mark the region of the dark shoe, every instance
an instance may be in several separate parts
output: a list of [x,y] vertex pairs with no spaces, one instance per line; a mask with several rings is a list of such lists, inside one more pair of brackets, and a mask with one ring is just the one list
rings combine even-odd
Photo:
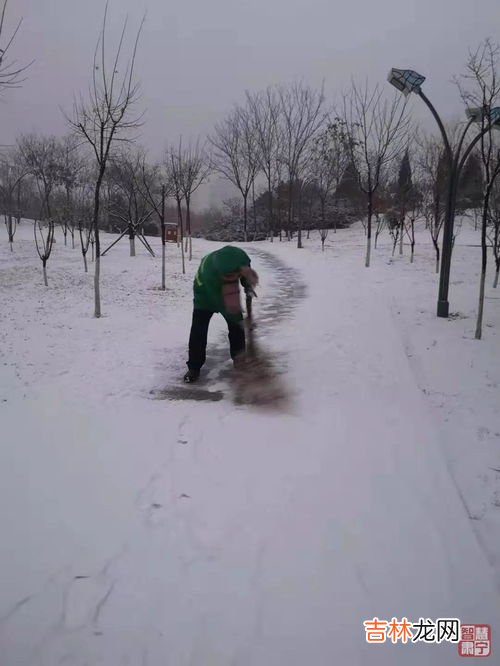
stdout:
[[200,374],[200,371],[198,370],[189,369],[184,376],[184,382],[187,383],[192,383],[196,382],[199,378]]

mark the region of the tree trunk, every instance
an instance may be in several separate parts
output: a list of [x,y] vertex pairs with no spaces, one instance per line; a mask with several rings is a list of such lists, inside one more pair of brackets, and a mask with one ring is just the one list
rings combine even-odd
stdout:
[[400,238],[400,242],[399,253],[401,257],[403,254],[403,246],[404,226],[404,219],[401,220],[401,225],[400,234],[401,234]]
[[380,214],[376,214],[377,225],[375,235],[375,240],[374,245],[375,249],[377,248],[378,240],[378,238],[382,230],[384,223],[383,218],[381,222],[380,218]]
[[274,240],[273,209],[272,186],[270,177],[268,177],[268,191],[269,199],[268,203],[269,211],[269,228],[271,237],[270,238],[272,244]]
[[13,250],[13,239],[14,241],[13,226],[12,215],[8,214],[10,215],[4,217],[6,217],[6,222],[8,234],[8,239],[10,244],[10,248],[12,252]]
[[164,292],[166,289],[166,240],[165,236],[166,232],[165,223],[165,185],[162,185],[161,212],[160,221],[162,240],[162,285],[161,287]]
[[244,241],[246,242],[248,241],[247,224],[247,217],[248,213],[247,208],[247,200],[248,194],[243,194],[244,214]]
[[12,219],[12,215],[9,215],[8,220],[7,228],[8,232],[8,236],[10,247],[11,252],[13,252],[14,230],[14,224]]
[[302,204],[302,186],[299,192],[298,203],[297,207],[298,211],[297,228],[297,249],[303,249],[302,238],[302,230],[303,218],[302,211],[303,213]]
[[365,267],[370,267],[371,247],[371,232],[373,209],[373,192],[369,192],[368,197],[368,209],[367,232],[367,245],[366,256]]
[[411,218],[411,254],[410,263],[414,263],[414,258],[415,238],[415,231],[414,222],[415,222],[413,218]]
[[325,215],[326,199],[322,198],[320,199],[321,213],[321,223],[322,227],[321,228],[320,235],[322,246],[322,252],[324,249],[324,245],[326,238],[325,230],[326,226],[325,221]]
[[188,255],[189,260],[191,260],[190,243],[191,232],[190,209],[190,198],[185,196],[186,206],[186,215],[185,219],[186,221],[185,232],[185,236],[183,235],[185,242],[184,252],[189,254]]
[[492,241],[495,265],[495,275],[493,284],[493,288],[497,288],[498,284],[499,275],[500,269],[500,224],[498,219],[494,220],[495,228],[493,242]]
[[482,335],[482,326],[484,306],[485,280],[486,282],[486,270],[484,266],[484,258],[483,258],[480,282],[479,302],[477,319],[475,335],[475,339],[481,339]]
[[165,291],[166,289],[166,250],[165,243],[162,243],[162,290]]
[[255,182],[256,181],[252,180],[252,207],[253,211],[254,231],[254,239],[253,239],[255,242],[257,235],[257,220],[255,204]]
[[439,235],[436,239],[433,234],[432,236],[432,240],[436,255],[435,266],[435,274],[439,273],[440,259],[440,251],[438,241],[438,239]]
[[291,176],[290,178],[289,186],[288,190],[289,194],[288,201],[288,214],[286,234],[287,239],[289,242],[292,238],[292,230],[293,212],[294,214],[293,205],[293,181]]
[[392,257],[394,257],[396,248],[398,243],[399,231],[399,227],[398,227],[395,234],[394,239],[392,253]]
[[84,245],[82,229],[81,222],[78,227],[79,231],[80,241],[82,253],[84,264],[85,273],[89,272],[88,271],[87,264],[86,253],[88,250],[88,242],[87,245],[87,249],[85,249],[85,245]]
[[[94,202],[93,227],[95,247],[95,262],[96,262],[94,278],[94,314],[95,318],[101,318],[100,282],[100,258],[101,254],[100,247],[100,237],[98,221],[99,220],[100,192],[103,176],[104,176],[105,168],[101,165],[99,174],[96,182]],[[92,252],[94,252],[94,246],[92,246]]]
[[181,251],[182,271],[185,275],[185,262],[184,239],[184,233],[183,220],[182,215],[181,202],[179,198],[177,198],[177,207],[179,227],[179,238]]
[[[71,213],[69,212],[72,210],[71,199],[71,192],[70,188],[66,187],[66,206],[67,212],[69,217]],[[67,234],[70,230],[69,224],[66,220],[64,224],[65,236],[64,240],[65,244],[65,248],[67,245]]]
[[[96,248],[95,270],[94,283],[95,309],[95,317],[100,319],[101,315],[101,310],[100,287],[100,252],[98,253]],[[97,245],[97,239],[96,242]]]
[[130,242],[130,255],[131,257],[135,257],[136,256],[135,245],[135,236],[133,233],[129,236]]
[[48,283],[46,266],[46,262],[44,259],[43,264],[43,271],[44,283],[46,287],[48,287]]
[[186,246],[189,250],[189,255],[188,257],[190,262],[192,259],[192,235],[191,228],[190,205],[190,197],[186,197],[186,210],[187,242]]
[[[180,242],[181,248],[181,253],[182,269],[182,273],[185,274],[185,252],[184,247],[183,238],[181,238],[181,243]],[[181,221],[181,237],[183,236],[183,225]]]
[[482,327],[484,308],[484,300],[487,265],[487,235],[486,237],[488,216],[490,187],[488,187],[485,194],[483,206],[482,220],[481,237],[482,260],[480,281],[479,298],[477,321],[476,324],[475,339],[481,339],[482,335]]

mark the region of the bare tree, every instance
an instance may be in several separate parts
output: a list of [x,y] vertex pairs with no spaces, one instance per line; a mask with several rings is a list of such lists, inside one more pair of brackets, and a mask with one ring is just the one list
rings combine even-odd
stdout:
[[67,236],[69,231],[72,241],[72,247],[74,250],[75,216],[75,211],[74,192],[78,182],[79,176],[85,165],[85,163],[79,151],[79,145],[74,135],[69,135],[60,140],[59,169],[59,183],[63,190],[64,196],[64,202],[61,212],[59,222],[63,232],[65,247],[67,244]]
[[143,195],[141,185],[141,180],[145,158],[144,150],[140,149],[136,151],[125,150],[111,158],[108,174],[110,181],[115,185],[117,197],[110,205],[113,216],[125,224],[125,229],[120,235],[106,250],[102,252],[102,256],[128,233],[130,248],[130,256],[134,257],[136,253],[135,241],[137,237],[143,244],[152,257],[155,255],[143,232],[144,225],[152,215],[153,211]]
[[182,203],[184,196],[182,185],[182,171],[183,165],[181,144],[177,148],[172,146],[167,150],[165,164],[172,188],[172,193],[176,202],[178,219],[178,232],[177,236],[180,241],[182,271],[185,275],[184,229]]
[[376,224],[375,227],[375,238],[374,247],[377,248],[377,244],[379,236],[388,225],[387,216],[382,214],[375,210],[374,215]]
[[148,165],[144,156],[140,170],[140,180],[139,187],[142,195],[145,200],[157,215],[160,225],[162,248],[161,290],[166,291],[166,229],[165,206],[167,197],[171,196],[173,192],[172,185],[169,174],[164,171],[158,164],[152,166]]
[[247,108],[251,116],[257,144],[257,153],[259,161],[259,168],[263,173],[266,180],[267,190],[268,218],[268,227],[272,243],[274,239],[273,190],[278,183],[278,132],[280,109],[280,102],[276,90],[272,87],[268,87],[265,91],[254,95],[246,92]]
[[314,141],[307,171],[309,180],[315,185],[319,199],[320,207],[320,236],[322,244],[322,250],[324,250],[324,243],[328,234],[328,227],[326,223],[326,212],[327,204],[331,196],[337,189],[345,173],[349,161],[348,138],[345,126],[345,121],[339,118],[334,118]]
[[367,245],[365,265],[369,267],[370,263],[373,209],[374,196],[379,187],[383,172],[391,162],[406,149],[409,125],[406,113],[406,105],[403,97],[396,92],[392,100],[388,100],[378,85],[371,90],[366,82],[364,86],[359,86],[353,81],[350,94],[344,97],[343,114],[350,137],[349,146],[352,164],[356,173],[360,190],[364,193],[367,199]]
[[48,288],[48,283],[46,266],[51,254],[54,242],[54,223],[53,219],[49,218],[46,223],[46,228],[43,227],[41,223],[37,220],[34,221],[34,235],[37,252],[42,262],[44,283]]
[[475,52],[470,53],[465,75],[461,78],[463,82],[460,86],[462,97],[466,105],[474,113],[479,112],[481,128],[480,137],[480,151],[483,168],[484,184],[483,201],[481,219],[481,241],[482,255],[478,310],[475,335],[475,339],[481,339],[484,308],[484,301],[487,264],[487,241],[488,223],[490,219],[490,202],[495,182],[500,172],[500,145],[493,132],[494,125],[499,119],[493,116],[491,110],[497,106],[500,95],[500,81],[498,71],[498,67],[500,60],[500,46],[493,43],[490,39],[486,39]]
[[51,255],[54,242],[54,224],[52,202],[53,193],[60,181],[61,165],[61,147],[56,137],[44,137],[32,134],[22,136],[18,142],[18,148],[23,159],[26,170],[35,180],[41,201],[40,210],[40,217],[44,224],[38,220],[34,220],[34,235],[37,252],[42,262],[44,281],[45,286],[48,286],[46,265]]
[[[317,91],[300,83],[295,83],[288,87],[279,87],[277,91],[280,102],[280,134],[279,157],[287,172],[288,184],[288,230],[292,228],[294,198],[295,194],[294,190],[300,182],[305,171],[310,154],[308,152],[311,143],[323,124],[326,118],[323,108],[325,98],[323,86]],[[301,221],[299,214],[298,227],[297,247],[302,248],[302,235]]]
[[24,79],[21,78],[24,72],[33,64],[21,65],[16,60],[9,60],[10,50],[13,45],[22,23],[22,19],[20,19],[10,36],[5,36],[5,23],[8,0],[4,0],[3,5],[0,11],[0,93],[7,89],[19,87]]
[[80,171],[74,188],[73,197],[73,220],[78,230],[85,272],[88,272],[87,257],[87,253],[90,246],[94,247],[94,243],[92,227],[92,220],[94,197],[95,168],[85,161],[84,165]]
[[34,134],[22,135],[18,141],[18,149],[23,158],[26,169],[36,182],[42,203],[41,217],[45,219],[52,219],[53,215],[52,204],[52,198],[54,190],[60,182],[61,176],[61,146],[58,140],[54,136],[45,137]]
[[189,260],[192,260],[192,243],[191,220],[191,201],[193,195],[203,182],[205,182],[210,172],[210,162],[206,155],[205,148],[197,141],[193,145],[190,141],[187,147],[182,148],[182,137],[179,141],[179,148],[178,155],[181,161],[180,166],[180,186],[186,206],[186,252],[189,247]]
[[85,225],[83,220],[79,220],[78,227],[82,254],[84,265],[84,270],[86,274],[88,272],[87,255],[89,247],[92,241],[92,248],[93,246],[93,233],[92,226],[89,224]]
[[138,84],[134,82],[134,70],[139,39],[145,19],[143,19],[134,39],[130,60],[126,63],[122,62],[123,48],[126,33],[127,21],[125,21],[114,56],[109,61],[106,49],[107,21],[108,3],[106,3],[101,31],[98,38],[93,61],[92,80],[87,101],[82,98],[75,104],[73,118],[68,120],[76,135],[88,142],[95,160],[96,168],[96,177],[94,185],[94,204],[91,224],[95,241],[95,266],[94,287],[95,305],[94,314],[97,318],[101,316],[100,283],[100,260],[101,256],[99,226],[100,197],[103,180],[113,148],[117,142],[127,141],[130,130],[138,128],[141,120],[137,117],[131,118],[131,111],[138,96]]
[[[399,165],[397,176],[393,181],[391,200],[391,204],[392,218],[395,223],[395,228],[393,254],[398,240],[399,242],[399,254],[403,256],[403,242],[405,237],[409,240],[411,253],[410,254],[410,263],[413,263],[414,259],[416,239],[415,232],[415,222],[420,211],[420,196],[418,191],[414,184],[415,153],[407,148]],[[416,141],[411,141],[413,147]]]
[[418,213],[424,218],[426,227],[429,231],[435,252],[435,272],[439,274],[440,256],[439,237],[444,224],[446,191],[448,174],[446,164],[446,160],[441,140],[434,136],[421,133],[416,135],[415,145],[417,150],[415,163],[416,167],[416,175],[419,186],[420,196]]
[[10,151],[6,156],[0,160],[0,200],[7,230],[10,248],[13,252],[13,244],[15,235],[21,216],[21,185],[28,172],[18,151]]
[[223,121],[215,125],[214,134],[208,139],[213,147],[212,164],[213,169],[220,173],[240,191],[243,201],[243,226],[244,240],[248,241],[248,196],[255,179],[259,164],[259,156],[258,137],[254,125],[256,117],[247,110],[237,106]]

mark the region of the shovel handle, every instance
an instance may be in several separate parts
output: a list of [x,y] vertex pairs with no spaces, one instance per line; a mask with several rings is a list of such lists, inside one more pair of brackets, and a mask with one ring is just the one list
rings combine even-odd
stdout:
[[246,304],[247,318],[251,320],[252,316],[252,296],[251,294],[247,292],[246,295]]
[[246,321],[246,328],[251,336],[254,328],[254,324],[252,314],[252,294],[246,291],[246,314],[247,312]]

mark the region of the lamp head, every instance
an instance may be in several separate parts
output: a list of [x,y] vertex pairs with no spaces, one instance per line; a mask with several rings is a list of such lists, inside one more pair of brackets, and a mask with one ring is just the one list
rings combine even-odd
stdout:
[[389,73],[388,80],[391,84],[406,96],[407,96],[412,92],[419,93],[421,86],[425,80],[425,77],[419,74],[413,70],[392,68]]

